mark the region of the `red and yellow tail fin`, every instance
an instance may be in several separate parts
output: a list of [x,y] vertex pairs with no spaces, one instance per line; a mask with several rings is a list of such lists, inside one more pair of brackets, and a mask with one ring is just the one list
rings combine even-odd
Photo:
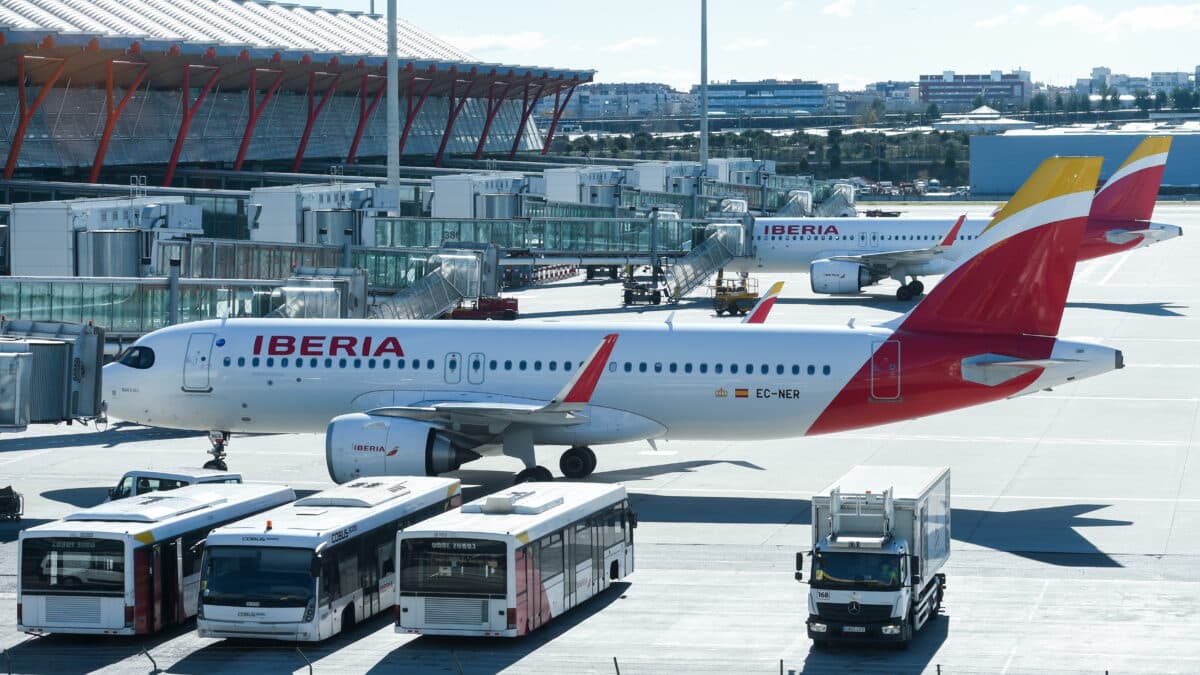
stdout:
[[761,297],[752,310],[742,321],[742,323],[764,323],[766,319],[777,299],[782,289],[783,285],[783,281],[778,281],[773,284],[766,294]]
[[1143,140],[1109,178],[1093,199],[1090,218],[1102,220],[1150,220],[1160,187],[1172,140],[1171,136],[1150,136]]
[[981,233],[979,240],[981,251],[952,270],[899,324],[899,330],[961,333],[1055,335],[1058,330],[1102,159],[1094,157],[1052,158],[1045,160]]

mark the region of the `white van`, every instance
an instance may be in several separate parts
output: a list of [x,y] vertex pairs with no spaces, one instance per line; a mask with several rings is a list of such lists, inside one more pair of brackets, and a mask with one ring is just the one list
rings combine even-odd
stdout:
[[108,489],[108,501],[158,491],[171,490],[188,485],[203,483],[243,483],[242,474],[206,469],[179,468],[181,469],[149,470],[133,470],[126,472],[116,486]]

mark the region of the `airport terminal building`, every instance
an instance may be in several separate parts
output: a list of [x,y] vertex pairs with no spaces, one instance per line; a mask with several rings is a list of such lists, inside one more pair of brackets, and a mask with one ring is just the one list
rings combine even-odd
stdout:
[[1050,156],[1100,155],[1105,158],[1100,177],[1104,181],[1115,171],[1134,148],[1148,135],[1170,135],[1173,139],[1162,182],[1164,189],[1185,189],[1200,185],[1200,126],[1192,122],[1160,129],[1146,124],[1127,125],[1121,130],[1069,128],[1018,130],[996,135],[974,135],[970,137],[970,183],[973,196],[1006,199],[1014,193],[1041,161]]
[[[308,161],[313,167],[386,155],[386,19],[381,15],[268,2],[220,0],[184,0],[180,2],[83,0],[27,0],[0,5],[0,151],[6,158],[4,177],[53,177],[58,173],[87,173],[91,182],[122,182],[130,167],[150,167],[151,183],[170,184],[176,165],[204,163],[239,169],[248,163],[298,171]],[[578,84],[592,80],[592,71],[481,63],[463,51],[402,20],[398,27],[402,155],[430,155],[437,164],[449,153],[514,155],[547,147],[556,122]],[[550,128],[541,131],[533,120],[552,105]],[[125,167],[105,181],[105,168]]]

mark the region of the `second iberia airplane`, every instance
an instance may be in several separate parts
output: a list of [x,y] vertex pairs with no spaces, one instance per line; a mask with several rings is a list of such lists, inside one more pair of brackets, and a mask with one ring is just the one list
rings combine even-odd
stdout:
[[[969,218],[962,216],[955,223],[944,219],[916,218],[885,219],[873,218],[757,218],[749,245],[753,254],[735,259],[728,267],[739,272],[809,272],[813,292],[832,294],[853,294],[888,277],[901,283],[895,297],[906,301],[922,294],[925,286],[916,277],[943,274],[979,250],[981,232],[991,221],[987,218]],[[1094,197],[1076,259],[1086,260],[1138,248],[1182,235],[1181,227],[1151,221],[1171,143],[1170,136],[1145,137]]]
[[590,446],[650,439],[769,439],[828,433],[909,419],[1026,394],[1122,367],[1122,352],[1106,346],[1056,339],[1101,161],[1098,157],[1047,159],[980,234],[982,251],[953,270],[910,312],[882,326],[794,327],[774,325],[649,324],[245,319],[210,320],[169,327],[144,336],[103,372],[108,412],[121,419],[157,426],[210,431],[214,466],[222,466],[229,432],[325,432],[330,475],[339,483],[361,475],[444,473],[484,454],[507,454],[526,464],[516,480],[550,480],[553,474],[535,463],[535,444],[566,446],[558,466],[568,478],[587,477],[597,464]]

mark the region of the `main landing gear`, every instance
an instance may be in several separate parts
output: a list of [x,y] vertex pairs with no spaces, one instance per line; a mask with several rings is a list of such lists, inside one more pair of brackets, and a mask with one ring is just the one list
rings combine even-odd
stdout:
[[591,474],[596,467],[597,460],[594,452],[588,446],[575,446],[561,454],[559,466],[564,476],[571,479],[581,479]]
[[[588,446],[576,446],[568,449],[560,457],[559,467],[565,478],[572,479],[581,479],[590,475],[596,468],[597,460],[594,452]],[[534,465],[527,468],[515,475],[514,484],[530,481],[537,482],[553,481],[553,476],[547,468],[539,465]]]
[[223,471],[229,470],[225,461],[227,445],[230,437],[230,433],[226,431],[209,431],[209,438],[212,448],[208,451],[214,458],[204,464],[202,468]]
[[918,280],[915,279],[907,284],[901,285],[896,292],[896,299],[899,301],[907,301],[920,296],[924,290],[924,285]]

